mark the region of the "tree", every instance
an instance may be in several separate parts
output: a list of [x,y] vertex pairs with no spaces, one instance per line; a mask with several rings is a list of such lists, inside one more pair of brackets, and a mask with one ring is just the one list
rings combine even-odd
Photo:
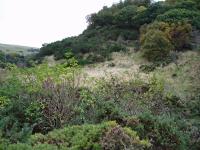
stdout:
[[130,6],[125,7],[118,12],[115,16],[115,23],[119,26],[123,26],[121,27],[128,26],[128,27],[131,26],[133,24],[132,21],[133,16],[135,16],[137,11],[137,7],[132,5]]
[[176,50],[180,51],[186,48],[189,48],[190,44],[191,35],[192,27],[192,26],[186,22],[170,23],[163,22],[159,22],[155,21],[154,23],[147,25],[142,26],[140,30],[141,35],[141,39],[143,39],[143,36],[150,30],[158,30],[163,32],[168,40],[171,42],[175,49]]
[[165,59],[169,54],[170,50],[174,49],[170,41],[166,36],[165,33],[159,30],[151,30],[147,32],[141,40],[141,46],[143,53],[143,58],[144,56],[147,60],[155,62],[157,61],[161,61],[165,60]]

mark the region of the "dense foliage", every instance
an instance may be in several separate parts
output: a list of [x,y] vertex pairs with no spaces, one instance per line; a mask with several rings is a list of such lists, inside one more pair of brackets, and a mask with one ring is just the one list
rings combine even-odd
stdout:
[[[167,0],[163,2],[152,2],[148,0],[125,0],[113,5],[109,8],[105,7],[97,13],[87,16],[88,27],[82,34],[76,37],[71,37],[49,44],[44,44],[37,55],[30,57],[24,57],[19,55],[0,53],[0,106],[0,150],[81,150],[101,149],[108,150],[147,150],[185,150],[190,149],[195,150],[200,149],[200,84],[199,74],[200,70],[200,59],[199,52],[192,53],[193,55],[184,59],[184,51],[191,49],[195,37],[192,37],[194,31],[198,31],[200,23],[200,5],[198,0]],[[111,59],[111,53],[120,51],[135,54],[134,60],[139,53],[145,59],[138,57],[146,63],[139,67],[144,73],[139,72],[131,74],[126,74],[122,77],[110,74],[102,78],[91,78],[84,74],[82,64],[100,62]],[[58,61],[41,61],[45,56],[54,55]],[[23,67],[18,64],[22,62],[27,64]],[[116,64],[109,64],[110,69]],[[182,56],[182,60],[178,60],[178,56]]]
[[[43,45],[38,56],[43,57],[49,55],[54,55],[57,59],[61,59],[64,57],[64,53],[66,53],[66,49],[70,48],[82,64],[88,63],[97,62],[103,61],[110,58],[110,53],[117,51],[124,50],[126,47],[134,44],[134,40],[138,39],[139,35],[139,30],[142,25],[152,23],[155,21],[160,21],[168,23],[176,28],[174,35],[178,35],[174,39],[184,36],[185,38],[185,30],[180,28],[180,23],[186,23],[190,24],[195,28],[200,28],[200,17],[199,2],[194,0],[175,1],[157,2],[153,2],[153,3],[149,0],[140,1],[134,0],[126,0],[115,5],[109,8],[105,7],[97,13],[92,14],[87,16],[88,28],[80,35],[76,37],[71,37],[52,43]],[[183,41],[185,44],[185,39],[183,40],[173,42],[173,45],[179,50],[186,46],[179,45]],[[189,43],[187,39],[187,49]],[[112,44],[115,48],[110,47]],[[187,31],[188,34],[188,28]]]
[[[12,68],[8,76],[1,81],[0,92],[0,112],[1,116],[0,123],[2,140],[0,142],[1,149],[27,149],[89,149],[142,149],[146,147],[154,149],[186,149],[192,144],[194,148],[198,146],[198,141],[193,141],[195,138],[192,128],[198,128],[198,124],[194,124],[192,120],[190,125],[177,116],[185,114],[181,110],[192,110],[192,114],[198,116],[198,97],[192,101],[196,102],[187,108],[188,103],[183,101],[168,88],[168,83],[163,80],[162,77],[155,75],[149,81],[144,81],[139,78],[133,78],[127,81],[117,77],[113,76],[109,79],[97,79],[92,87],[79,84],[82,79],[80,69],[71,54],[66,54],[67,58],[71,58],[67,63],[49,67],[45,64],[32,68],[26,69]],[[110,120],[116,120],[117,123],[101,123]],[[148,139],[148,141],[138,140],[140,139]],[[21,142],[25,144],[14,144]],[[86,125],[88,124],[98,124],[96,125]],[[5,146],[9,143],[9,147]]]

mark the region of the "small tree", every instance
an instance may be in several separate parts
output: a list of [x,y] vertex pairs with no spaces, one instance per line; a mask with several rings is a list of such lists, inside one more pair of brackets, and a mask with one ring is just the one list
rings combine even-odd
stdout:
[[165,33],[159,30],[149,30],[141,39],[141,46],[143,53],[143,55],[147,60],[152,61],[162,61],[168,56],[170,51],[173,47],[170,41],[166,36]]

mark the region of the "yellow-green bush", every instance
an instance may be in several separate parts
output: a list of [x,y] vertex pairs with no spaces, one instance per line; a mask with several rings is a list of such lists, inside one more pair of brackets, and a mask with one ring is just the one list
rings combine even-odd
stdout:
[[173,47],[170,41],[166,36],[165,33],[159,30],[150,30],[142,37],[141,42],[141,48],[143,52],[143,55],[147,60],[155,62],[156,61],[162,61],[166,59],[166,57],[168,57],[171,50],[173,50]]

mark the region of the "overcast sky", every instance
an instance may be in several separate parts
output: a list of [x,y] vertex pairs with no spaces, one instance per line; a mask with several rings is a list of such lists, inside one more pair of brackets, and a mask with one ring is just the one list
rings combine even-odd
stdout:
[[89,14],[96,12],[101,9],[104,5],[110,6],[114,3],[119,2],[119,0],[0,0],[0,43],[13,44],[23,45],[28,46],[41,47],[42,43],[47,43],[62,39],[67,37],[77,35],[81,33],[87,26],[85,17]]

